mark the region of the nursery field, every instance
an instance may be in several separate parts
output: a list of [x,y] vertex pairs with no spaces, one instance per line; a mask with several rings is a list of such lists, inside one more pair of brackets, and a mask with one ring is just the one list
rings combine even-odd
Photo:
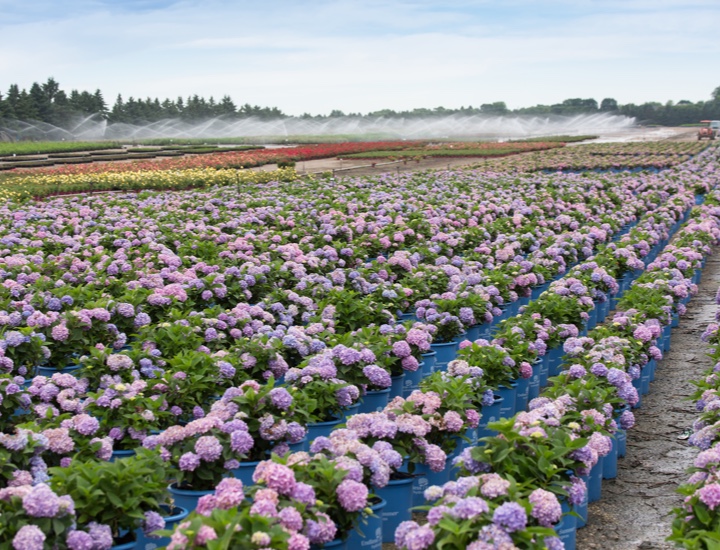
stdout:
[[[685,369],[677,337],[698,293],[706,306],[715,275],[698,287],[704,266],[720,277],[709,257],[720,242],[720,149],[702,143],[583,144],[482,161],[471,168],[359,177],[298,177],[292,167],[260,172],[173,158],[134,170],[82,171],[82,165],[3,179],[0,191],[0,546],[17,550],[139,548],[358,549],[531,549],[640,548],[645,543],[716,549],[720,522],[717,372],[719,329],[714,322],[704,333],[713,361]],[[682,452],[658,460],[675,474],[662,479],[667,509],[635,515],[653,523],[651,538],[615,524],[624,503],[614,489],[650,495],[660,473],[641,475],[655,455],[635,443],[634,428],[644,432],[643,411],[682,408],[683,391],[697,400],[694,423]],[[320,145],[339,156],[366,144]],[[51,197],[91,189],[117,192]],[[640,486],[627,479],[627,466],[639,473]],[[262,150],[226,155],[265,155]],[[677,442],[677,426],[666,433]],[[656,390],[665,402],[653,405]]]

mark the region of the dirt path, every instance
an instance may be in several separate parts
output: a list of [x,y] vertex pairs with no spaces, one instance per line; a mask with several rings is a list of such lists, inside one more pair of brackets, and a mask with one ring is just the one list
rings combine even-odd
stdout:
[[699,451],[679,438],[698,416],[693,403],[685,399],[696,389],[688,382],[698,377],[713,364],[705,354],[707,348],[699,337],[713,318],[718,307],[714,300],[720,279],[720,255],[709,258],[704,270],[699,292],[688,305],[688,313],[673,330],[671,350],[659,364],[655,380],[651,385],[650,393],[642,398],[642,407],[636,410],[636,426],[627,433],[627,456],[619,461],[618,476],[615,480],[603,480],[602,499],[589,505],[589,520],[587,526],[577,532],[577,549],[630,550],[661,550],[677,548],[664,540],[670,534],[671,510],[682,502],[675,489],[688,478],[685,472]]

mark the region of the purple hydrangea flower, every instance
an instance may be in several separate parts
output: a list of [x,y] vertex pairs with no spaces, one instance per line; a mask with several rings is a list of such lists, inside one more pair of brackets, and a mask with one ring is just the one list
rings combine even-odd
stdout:
[[183,471],[194,471],[200,464],[200,457],[196,454],[191,452],[187,452],[180,457],[178,467]]
[[343,508],[349,512],[354,512],[362,510],[367,506],[368,490],[367,486],[362,483],[349,479],[345,479],[337,488],[338,501]]
[[291,394],[284,388],[279,387],[277,388],[273,388],[268,394],[273,405],[278,408],[282,410],[287,410],[293,402],[293,398]]
[[528,499],[532,506],[531,515],[538,520],[539,524],[545,527],[550,527],[559,521],[562,515],[562,511],[561,506],[555,494],[543,489],[538,488],[529,495]]
[[194,448],[199,458],[207,462],[212,462],[217,460],[221,456],[223,449],[222,445],[215,436],[202,436],[196,441]]
[[45,535],[39,527],[35,525],[25,525],[19,529],[12,541],[12,545],[15,550],[43,550],[46,537]]
[[495,511],[493,515],[493,521],[495,524],[509,532],[513,532],[524,529],[527,524],[527,516],[524,508],[519,504],[515,502],[506,502],[499,506]]
[[76,530],[69,533],[66,540],[67,545],[70,550],[95,550],[95,543],[90,535],[84,531]]
[[56,494],[45,484],[41,483],[33,487],[30,492],[23,497],[22,504],[28,516],[38,518],[49,518],[56,517],[60,508],[60,503]]
[[709,483],[698,490],[697,493],[699,500],[705,504],[710,510],[714,510],[720,503],[720,484],[716,483]]
[[391,386],[392,382],[390,374],[384,369],[376,365],[368,365],[363,368],[363,373],[370,383],[372,385],[381,388],[386,388]]
[[144,514],[145,518],[142,524],[142,529],[146,536],[150,536],[152,538],[160,538],[151,534],[155,532],[161,530],[165,528],[165,519],[161,515],[154,511],[149,511]]
[[485,500],[479,497],[467,497],[457,502],[450,512],[453,516],[463,519],[470,519],[476,517],[481,514],[488,512],[489,508]]

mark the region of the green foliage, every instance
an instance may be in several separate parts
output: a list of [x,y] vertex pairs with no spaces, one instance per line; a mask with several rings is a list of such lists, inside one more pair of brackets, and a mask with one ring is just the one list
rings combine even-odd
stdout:
[[[394,323],[395,317],[393,313],[384,308],[384,302],[378,301],[373,295],[363,295],[357,291],[345,289],[329,291],[326,297],[319,302],[318,311],[322,313],[325,308],[330,307],[334,308],[335,329],[339,332],[348,332],[360,329],[371,324],[377,324]],[[316,321],[320,320],[319,316]]]
[[144,513],[148,511],[160,511],[160,504],[169,504],[169,494],[167,490],[167,477],[165,464],[158,453],[144,449],[139,449],[136,455],[111,462],[90,461],[86,462],[74,461],[66,468],[58,467],[50,469],[50,486],[58,494],[71,496],[74,501],[78,525],[82,527],[93,521],[109,525],[115,538],[125,531],[134,531],[144,519]]
[[31,459],[35,456],[40,454],[41,450],[45,446],[44,438],[30,430],[17,427],[12,434],[6,436],[7,440],[12,441],[25,441],[24,446],[18,450],[9,450],[7,443],[0,447],[0,488],[6,488],[9,481],[14,479],[14,473],[20,470],[31,471]]
[[54,153],[60,153],[79,152],[109,149],[116,149],[121,147],[120,142],[69,142],[47,141],[25,141],[21,142],[0,142],[0,157],[19,155],[32,155]]
[[[551,528],[538,526],[532,517],[532,506],[528,500],[529,491],[518,484],[512,476],[508,475],[503,477],[510,483],[506,494],[493,498],[489,498],[481,492],[482,482],[468,489],[465,498],[477,497],[482,499],[488,506],[488,511],[472,517],[468,518],[461,514],[457,516],[451,513],[444,513],[441,520],[432,528],[435,535],[435,540],[432,548],[450,550],[468,547],[472,542],[477,541],[483,528],[493,523],[493,516],[498,507],[507,502],[513,502],[521,505],[530,521],[526,527],[509,533],[515,548],[521,548],[529,550],[542,550],[546,548],[544,537],[553,537],[558,534]],[[444,498],[434,505],[449,505],[452,509],[453,503],[452,498]],[[428,510],[432,507],[421,507]]]
[[[667,540],[675,542],[687,550],[720,550],[720,515],[717,508],[712,509],[700,500],[698,490],[707,484],[707,480],[692,484],[685,484],[680,486],[677,492],[684,497],[684,505],[674,509],[675,518],[672,523],[672,533]],[[691,468],[690,472],[702,470],[698,468]]]
[[264,460],[271,452],[277,441],[265,439],[261,436],[261,425],[266,425],[268,419],[273,418],[275,424],[282,422],[296,422],[302,425],[306,425],[310,418],[308,412],[302,408],[303,402],[294,399],[287,409],[283,409],[273,404],[270,394],[276,387],[274,378],[270,376],[266,383],[261,385],[248,383],[242,386],[242,395],[235,396],[230,401],[237,405],[240,416],[248,426],[248,432],[255,438],[255,443],[248,455],[247,460]]
[[[66,502],[61,502],[60,509],[54,517],[31,517],[24,511],[21,496],[10,496],[0,500],[0,540],[8,542],[12,540],[19,530],[24,526],[31,525],[37,526],[45,536],[45,548],[51,548],[55,550],[66,550],[65,538],[75,524],[75,516],[69,512]],[[3,549],[11,547],[3,545]]]
[[525,487],[542,488],[560,495],[566,494],[566,489],[570,484],[568,472],[582,465],[570,457],[570,453],[585,446],[589,440],[585,438],[572,439],[568,430],[563,427],[555,428],[544,426],[547,437],[522,436],[514,427],[514,418],[489,423],[487,427],[498,431],[498,436],[482,438],[480,445],[471,450],[473,460],[489,464],[492,471],[503,476],[511,476]]
[[[480,345],[474,342],[472,345],[458,350],[457,359],[466,361],[472,367],[480,367],[483,371],[483,380],[491,389],[497,389],[501,386],[508,386],[511,382],[519,377],[519,366],[512,357],[506,346],[486,345]],[[481,397],[482,396],[478,396],[478,401]]]
[[18,374],[18,370],[22,368],[27,369],[26,377],[32,376],[36,367],[44,363],[46,359],[44,351],[47,352],[47,348],[44,346],[45,342],[41,338],[35,331],[35,327],[9,327],[13,330],[7,330],[7,326],[0,330],[0,339],[6,338],[8,332],[19,332],[24,338],[23,342],[14,347],[7,345],[4,351],[4,355],[13,361],[13,374]]
[[[256,540],[261,540],[265,543],[263,547],[281,550],[287,549],[290,535],[277,520],[269,517],[250,514],[250,503],[244,504],[240,507],[224,510],[216,507],[208,517],[193,513],[175,531],[181,533],[188,539],[188,548],[202,547],[208,550],[229,550],[243,548],[257,548]],[[211,528],[218,537],[196,546],[194,540],[202,526]],[[165,530],[164,535],[170,536],[171,532]]]

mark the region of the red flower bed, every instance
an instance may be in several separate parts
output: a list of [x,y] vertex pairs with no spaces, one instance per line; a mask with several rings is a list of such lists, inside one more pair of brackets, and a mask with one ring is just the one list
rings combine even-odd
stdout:
[[99,164],[69,165],[33,171],[38,174],[82,174],[104,172],[116,172],[150,170],[181,170],[195,168],[247,168],[285,161],[299,161],[334,157],[342,154],[355,153],[377,150],[398,150],[410,147],[422,146],[423,142],[398,141],[394,142],[386,141],[384,142],[362,142],[312,145],[282,148],[224,152],[203,155],[112,164],[106,163]]

